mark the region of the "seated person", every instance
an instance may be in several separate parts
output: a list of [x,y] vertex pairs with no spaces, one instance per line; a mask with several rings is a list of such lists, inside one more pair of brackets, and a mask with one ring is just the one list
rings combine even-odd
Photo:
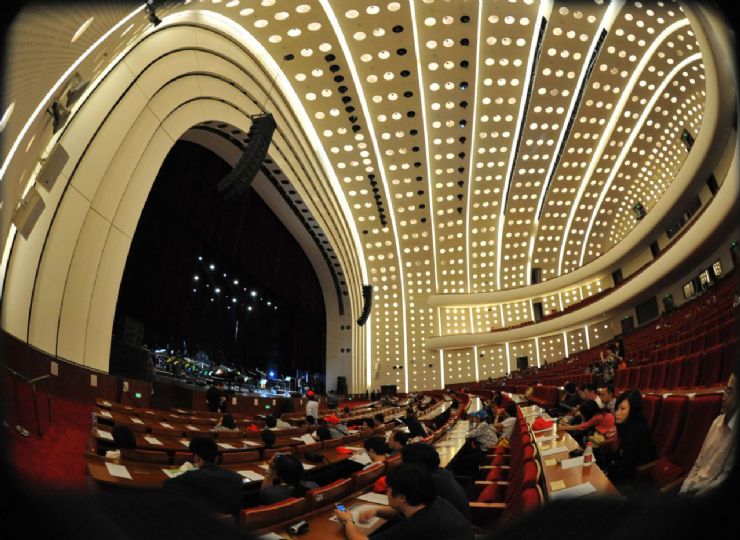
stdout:
[[[308,490],[317,488],[318,484],[312,481],[303,481],[304,469],[300,459],[290,454],[276,454],[269,460],[269,468],[262,482],[260,489],[260,503],[267,505],[276,503],[292,497],[302,498]],[[276,479],[278,483],[274,485]]]
[[385,424],[385,418],[383,413],[376,413],[374,416],[374,420],[377,425],[380,425]]
[[445,499],[470,522],[471,516],[466,493],[451,471],[440,467],[440,457],[434,446],[426,443],[414,443],[405,446],[402,452],[402,462],[408,464],[415,464],[421,466],[431,475],[437,495]]
[[639,390],[629,390],[621,394],[617,400],[615,416],[618,438],[615,450],[605,457],[607,476],[623,495],[630,490],[638,467],[657,459],[657,454],[643,410],[642,397]]
[[498,420],[494,422],[494,429],[499,435],[499,440],[504,439],[510,442],[517,419],[517,407],[515,402],[509,402],[503,411],[503,414]]
[[105,454],[105,458],[110,459],[121,459],[121,449],[135,449],[137,445],[134,433],[128,426],[122,425],[117,425],[113,428],[112,435],[116,449],[108,450]]
[[379,436],[368,437],[364,442],[364,447],[367,454],[371,458],[372,463],[364,467],[366,468],[376,463],[381,463],[385,461],[388,454],[389,454],[390,450],[384,438]]
[[575,383],[571,382],[567,382],[564,386],[564,393],[557,406],[554,410],[550,412],[551,416],[573,415],[574,411],[582,401],[577,390]]
[[[474,537],[471,524],[452,506],[445,499],[436,496],[434,484],[428,472],[417,465],[401,464],[388,473],[387,478],[389,505],[369,508],[360,513],[358,521],[362,522],[377,516],[393,521],[388,527],[372,535],[374,540],[425,538],[437,538],[467,540],[473,540]],[[345,538],[352,540],[363,540],[368,537],[359,531],[354,522],[352,512],[335,510],[336,515],[343,530]]]
[[165,480],[163,487],[166,492],[179,495],[199,497],[210,511],[214,513],[226,513],[237,517],[243,505],[242,480],[240,475],[232,471],[221,468],[215,463],[218,455],[218,451],[216,443],[212,438],[196,437],[189,442],[189,447],[193,454],[194,463],[197,468],[184,473],[174,478]]
[[311,435],[314,440],[319,441],[330,440],[335,437],[333,437],[329,427],[325,423],[319,426]]
[[602,403],[604,404],[604,408],[608,410],[612,413],[614,413],[616,408],[616,397],[614,396],[615,390],[613,384],[607,384],[602,387],[598,389],[598,395]]
[[[581,415],[583,419],[582,423],[574,425],[558,425],[558,430],[569,432],[577,432],[573,437],[581,444],[588,442],[592,442],[597,447],[603,444],[608,444],[613,443],[616,439],[617,433],[614,415],[607,411],[599,408],[595,401],[590,400],[583,403],[580,407]],[[592,437],[590,436],[592,431],[594,432]]]
[[342,414],[342,418],[346,418],[350,416],[351,414],[351,412],[350,407],[346,406],[343,409]]
[[268,429],[272,430],[276,430],[291,429],[292,427],[290,424],[275,417],[271,415],[265,417],[265,423]]
[[524,400],[528,402],[528,403],[531,402],[531,397],[532,399],[534,390],[532,386],[528,386],[525,390],[524,394],[523,395]]
[[337,438],[349,435],[349,431],[346,425],[343,424],[337,416],[331,415],[323,418],[323,419],[332,434],[332,438]]
[[498,443],[498,437],[492,423],[493,419],[491,417],[487,417],[484,421],[480,422],[477,427],[465,435],[465,439],[475,439],[479,448],[484,452],[485,452],[495,447]]
[[392,432],[388,440],[388,446],[390,450],[390,456],[398,454],[407,444],[409,439],[409,435],[405,432],[397,430]]
[[261,431],[261,439],[265,446],[265,448],[273,448],[275,444],[276,440],[276,436],[274,432],[269,429],[265,429]]
[[409,434],[411,438],[421,437],[422,438],[427,436],[427,432],[425,428],[421,422],[417,419],[413,408],[408,408],[406,411],[406,416],[403,420],[404,424],[409,428]]
[[225,413],[221,419],[214,428],[215,431],[233,431],[237,430],[236,421],[230,413]]
[[681,494],[702,495],[708,493],[722,483],[730,473],[734,465],[736,437],[734,427],[737,418],[736,383],[736,376],[732,374],[724,391],[721,404],[721,413],[714,421],[708,431],[701,450],[694,465],[682,484],[680,490]]
[[316,423],[316,418],[311,415],[307,415],[306,418],[306,425],[311,426],[315,425]]

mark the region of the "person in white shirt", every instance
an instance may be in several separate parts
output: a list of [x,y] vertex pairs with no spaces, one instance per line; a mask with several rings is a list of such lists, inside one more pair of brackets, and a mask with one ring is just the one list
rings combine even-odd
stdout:
[[616,398],[614,395],[614,385],[608,384],[598,389],[599,397],[605,408],[614,414],[616,405]]
[[702,448],[694,465],[680,488],[680,494],[699,495],[704,495],[721,484],[733,468],[735,456],[735,436],[734,428],[736,421],[737,402],[736,397],[737,385],[734,373],[729,379],[727,386],[724,390],[721,407],[721,413],[712,424],[705,438]]
[[474,438],[478,444],[480,449],[484,452],[495,447],[498,443],[498,436],[492,424],[492,419],[489,417],[479,423],[477,427],[465,435],[466,439]]
[[315,419],[319,419],[319,404],[315,396],[309,396],[306,405],[306,416],[311,416]]
[[268,429],[272,430],[276,430],[291,429],[292,425],[284,421],[273,416],[267,416],[265,419],[265,424]]

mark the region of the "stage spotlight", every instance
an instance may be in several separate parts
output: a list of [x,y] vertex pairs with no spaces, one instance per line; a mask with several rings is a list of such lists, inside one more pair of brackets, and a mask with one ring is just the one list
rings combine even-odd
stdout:
[[71,112],[58,101],[56,99],[48,110],[53,119],[53,133],[55,133],[64,126]]
[[154,0],[149,0],[146,2],[145,9],[146,15],[149,21],[156,27],[162,22],[156,14],[154,6]]
[[250,294],[252,297],[256,297],[257,296],[257,292],[255,291],[251,291]]
[[214,270],[215,269],[215,265],[214,264],[210,264],[209,267],[210,270]]

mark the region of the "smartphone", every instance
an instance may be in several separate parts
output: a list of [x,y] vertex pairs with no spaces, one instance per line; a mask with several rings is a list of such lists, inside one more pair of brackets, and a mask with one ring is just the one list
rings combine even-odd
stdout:
[[335,503],[335,505],[336,509],[342,512],[346,511],[346,507],[343,504],[339,503]]

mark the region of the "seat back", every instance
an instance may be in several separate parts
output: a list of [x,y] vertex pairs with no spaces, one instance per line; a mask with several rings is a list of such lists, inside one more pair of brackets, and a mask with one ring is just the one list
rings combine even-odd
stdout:
[[691,388],[697,386],[699,381],[699,376],[701,368],[702,353],[693,353],[683,359],[683,365],[680,386]]
[[171,437],[182,437],[184,432],[182,430],[176,429],[165,428],[167,427],[153,425],[150,430],[151,434],[155,436],[159,435]]
[[244,438],[244,433],[240,431],[237,430],[233,431],[218,431],[216,437],[219,440],[231,440]]
[[286,446],[288,447],[272,448],[266,448],[262,450],[262,459],[266,460],[272,458],[276,453],[289,454],[295,453],[293,447]]
[[692,467],[700,451],[710,426],[719,413],[722,399],[720,393],[715,395],[695,396],[689,405],[681,437],[670,458],[670,462],[681,467],[685,473]]
[[738,339],[732,339],[724,344],[722,355],[722,367],[720,379],[720,383],[726,383],[734,368],[734,363],[740,355],[740,348]]
[[258,461],[260,458],[260,452],[257,450],[251,450],[253,451],[230,452],[226,452],[222,453],[220,459],[220,463],[223,464],[237,463]]
[[385,463],[376,463],[365,469],[356,472],[352,475],[354,482],[354,490],[358,491],[373,483],[381,476],[385,473]]
[[679,436],[684,425],[684,421],[688,404],[688,398],[684,396],[669,396],[663,400],[658,418],[652,433],[653,440],[656,444],[656,449],[659,457],[664,457],[670,455],[673,451]]
[[704,352],[699,379],[699,386],[711,386],[720,382],[721,378],[722,362],[722,345],[716,345],[704,351]]
[[194,458],[192,452],[175,452],[174,454],[173,463],[175,466],[179,466],[186,462],[193,462]]
[[316,452],[322,449],[322,442],[317,442],[313,444],[307,444],[299,445],[295,447],[295,451],[298,456],[301,456],[307,453]]
[[662,396],[651,394],[643,396],[643,410],[647,420],[648,428],[652,431],[660,411],[660,407],[662,402]]
[[332,483],[325,486],[310,490],[306,493],[306,497],[309,511],[316,509],[320,507],[345,498],[354,491],[355,484],[352,477],[351,478],[339,479]]
[[644,365],[639,368],[639,379],[637,387],[643,389],[647,388],[651,388],[652,376],[652,365]]
[[664,387],[667,369],[667,362],[659,362],[652,365],[652,382],[651,384],[652,388],[659,389]]
[[135,461],[158,464],[169,464],[169,456],[165,451],[132,449],[122,448],[121,451],[121,458],[125,460]]
[[307,509],[307,501],[305,497],[302,498],[290,498],[271,505],[255,507],[256,508],[243,509],[240,513],[240,521],[244,528],[251,531],[272,526],[278,523],[288,521],[305,513]]
[[683,368],[682,359],[679,358],[668,362],[666,371],[666,375],[664,387],[669,389],[677,388],[680,384],[682,371]]
[[396,467],[402,463],[402,455],[399,453],[395,455],[387,458],[385,462],[387,472],[389,472]]

